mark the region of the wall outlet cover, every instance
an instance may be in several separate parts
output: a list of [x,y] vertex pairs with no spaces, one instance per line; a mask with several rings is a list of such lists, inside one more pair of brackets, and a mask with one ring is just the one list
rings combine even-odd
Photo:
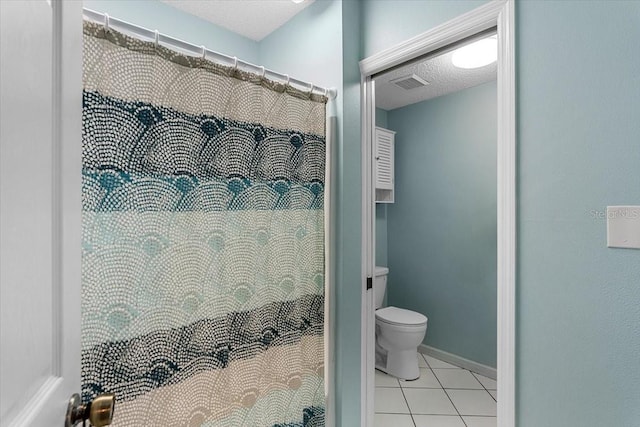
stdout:
[[607,206],[607,246],[615,248],[627,248],[640,249],[640,206]]

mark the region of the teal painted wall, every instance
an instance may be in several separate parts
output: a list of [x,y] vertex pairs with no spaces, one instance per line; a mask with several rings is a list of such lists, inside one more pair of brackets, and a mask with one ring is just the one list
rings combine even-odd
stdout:
[[344,97],[342,128],[343,143],[340,148],[338,159],[339,169],[338,220],[338,249],[336,255],[339,261],[338,268],[338,292],[335,301],[337,305],[337,336],[338,344],[336,360],[338,381],[337,386],[338,412],[337,425],[344,427],[358,426],[360,422],[360,388],[361,350],[360,346],[361,334],[361,295],[364,284],[361,271],[361,173],[360,91],[360,74],[358,62],[361,49],[361,30],[360,1],[341,1],[343,11],[342,16],[343,38],[342,52],[343,58],[343,80],[342,93]]
[[[388,266],[388,260],[387,249],[388,245],[387,228],[387,204],[379,203],[376,206],[376,219],[375,217],[376,237],[375,247],[376,255],[376,265],[381,266]],[[388,111],[376,107],[375,114],[375,120],[376,126],[389,129],[388,118]]]
[[318,86],[339,88],[342,83],[342,27],[341,23],[342,15],[341,4],[337,1],[324,0],[314,2],[281,27],[263,39],[259,44],[260,58],[258,63],[275,71],[288,74],[298,79],[310,82]]
[[204,45],[209,49],[254,63],[259,60],[259,44],[255,41],[232,32],[188,13],[179,10],[157,0],[83,0],[83,6],[102,13],[107,13],[112,17],[124,20],[165,34],[198,45]]
[[527,2],[518,2],[516,14],[518,103],[518,276],[517,333],[518,427],[556,426],[638,426],[640,416],[640,250],[607,249],[605,220],[593,218],[591,211],[604,211],[606,205],[640,204],[640,61],[638,45],[640,38],[640,2],[559,2]]
[[[517,343],[517,427],[565,427],[636,426],[640,415],[640,370],[637,363],[640,350],[640,256],[639,250],[607,249],[605,221],[593,218],[591,211],[601,211],[609,204],[640,204],[640,126],[637,115],[640,110],[640,61],[637,46],[640,35],[640,1],[517,1],[516,6],[518,174]],[[466,2],[407,1],[406,7],[398,7],[398,1],[371,0],[363,2],[363,58],[425,31],[475,6]]]
[[388,210],[387,208],[388,204],[384,203],[376,203],[376,219],[375,217],[376,237],[375,248],[376,252],[376,266],[388,266],[388,237],[387,216]]
[[375,111],[375,120],[376,126],[382,127],[384,128],[388,128],[388,111],[384,110],[380,108],[376,108]]
[[482,0],[361,0],[362,6],[362,59],[384,50],[430,29],[455,17],[471,10],[486,2]]
[[497,329],[497,252],[497,87],[494,81],[455,93],[390,111],[388,115],[389,127],[396,131],[395,160],[395,184],[396,202],[388,206],[388,255],[390,272],[387,304],[413,310],[425,314],[429,320],[425,344],[491,367],[496,367]]

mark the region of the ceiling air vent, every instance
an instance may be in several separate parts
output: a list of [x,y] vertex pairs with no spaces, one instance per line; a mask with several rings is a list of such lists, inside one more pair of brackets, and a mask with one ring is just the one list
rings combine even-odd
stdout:
[[392,83],[406,90],[414,89],[428,85],[426,81],[414,74],[408,76],[404,76],[390,81]]

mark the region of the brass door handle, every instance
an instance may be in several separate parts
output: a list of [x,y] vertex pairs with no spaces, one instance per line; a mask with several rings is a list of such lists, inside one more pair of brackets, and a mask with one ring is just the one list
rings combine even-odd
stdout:
[[115,394],[111,393],[106,393],[98,396],[92,400],[89,404],[85,405],[81,404],[80,396],[77,394],[72,395],[70,399],[65,420],[65,427],[72,427],[85,420],[89,420],[90,424],[95,427],[103,427],[111,424],[113,417],[115,402]]

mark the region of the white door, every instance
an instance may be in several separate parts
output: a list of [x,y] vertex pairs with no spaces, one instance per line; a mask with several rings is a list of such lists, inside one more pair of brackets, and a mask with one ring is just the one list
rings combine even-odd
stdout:
[[81,106],[82,28],[81,1],[33,0],[28,1],[0,0],[0,426],[62,426],[71,393],[80,393],[80,306],[81,178]]

